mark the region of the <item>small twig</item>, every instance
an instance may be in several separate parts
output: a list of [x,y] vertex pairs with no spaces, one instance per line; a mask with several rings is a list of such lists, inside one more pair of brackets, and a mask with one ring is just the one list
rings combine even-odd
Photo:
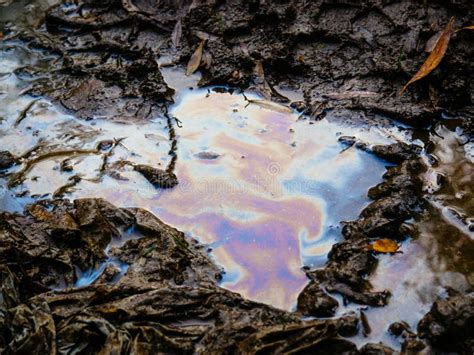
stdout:
[[39,99],[34,99],[36,100],[31,101],[20,113],[14,124],[14,127],[16,127],[24,120],[28,113],[33,107],[38,100],[39,102]]
[[178,127],[178,128],[182,128],[183,127],[182,125],[182,121],[178,119],[179,118],[173,116],[174,119]]
[[105,173],[107,166],[108,162],[108,158],[112,155],[114,148],[116,148],[119,144],[123,145],[121,143],[126,137],[116,139],[115,137],[113,140],[113,144],[109,151],[104,154],[102,159],[102,163],[99,169],[100,175],[101,176]]
[[26,174],[38,163],[42,161],[47,159],[59,157],[70,156],[74,157],[80,155],[88,155],[92,154],[97,155],[101,153],[97,150],[66,150],[64,151],[55,151],[43,154],[26,162],[24,168],[18,172],[11,175],[8,183],[8,187],[12,188],[22,183],[25,179]]
[[67,184],[62,186],[55,191],[52,196],[54,198],[58,198],[62,197],[65,193],[67,193],[71,192],[71,188],[77,185],[82,179],[80,175],[75,175],[68,179],[72,182],[67,183]]

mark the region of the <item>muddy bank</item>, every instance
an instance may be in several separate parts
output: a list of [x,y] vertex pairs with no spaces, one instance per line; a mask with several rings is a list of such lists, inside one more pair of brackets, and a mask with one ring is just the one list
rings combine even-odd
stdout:
[[[46,31],[40,36],[33,34],[28,36],[32,43],[58,54],[58,74],[35,85],[31,92],[47,93],[80,117],[109,116],[146,118],[163,102],[171,98],[171,92],[160,74],[159,65],[186,64],[200,43],[204,41],[200,70],[204,73],[200,85],[229,84],[244,88],[254,86],[266,96],[285,101],[277,89],[294,88],[304,93],[304,107],[311,116],[321,118],[330,110],[352,109],[370,118],[379,113],[412,124],[428,124],[446,112],[472,120],[472,45],[472,32],[464,31],[455,34],[440,68],[428,78],[415,85],[401,98],[398,93],[403,85],[416,71],[426,57],[429,45],[452,16],[456,16],[455,28],[471,25],[473,5],[469,1],[431,2],[421,4],[413,2],[367,2],[311,1],[283,2],[241,1],[232,2],[214,1],[172,2],[134,1],[112,1],[105,3],[83,1],[77,4],[59,5],[46,13]],[[117,107],[117,100],[126,96],[125,104]]]
[[[373,153],[390,162],[400,164],[389,169],[384,176],[384,182],[370,189],[369,196],[376,200],[370,204],[362,211],[358,220],[349,222],[344,222],[342,231],[345,241],[334,245],[328,256],[329,260],[324,270],[308,271],[309,278],[313,280],[300,296],[299,308],[306,313],[314,315],[326,314],[330,311],[323,308],[330,306],[334,315],[334,299],[331,303],[326,300],[321,304],[319,297],[321,291],[314,292],[315,284],[320,284],[330,292],[336,292],[344,295],[344,302],[350,301],[377,307],[386,305],[391,294],[387,290],[373,291],[367,277],[376,266],[376,253],[370,245],[375,240],[382,237],[399,241],[405,239],[407,234],[402,225],[404,221],[414,217],[423,210],[424,201],[419,197],[421,191],[422,181],[416,176],[425,168],[418,155],[420,148],[414,145],[396,144],[385,146],[376,146],[369,148],[363,143],[353,141],[352,137],[342,137],[339,139],[347,144],[356,144],[363,149],[369,149]],[[316,297],[314,301],[308,305],[308,301],[303,302],[301,298],[312,297]]]
[[[132,352],[145,353],[177,351],[191,352],[232,351],[243,353],[250,351],[281,351],[293,349],[312,351],[356,351],[356,346],[341,337],[353,335],[357,332],[358,318],[352,314],[338,319],[302,322],[297,315],[243,299],[239,295],[217,287],[220,272],[197,243],[184,237],[183,233],[166,225],[147,211],[139,209],[119,209],[103,200],[79,199],[72,203],[66,200],[50,200],[29,206],[23,215],[2,213],[0,258],[2,262],[1,350],[11,353],[41,350],[51,354],[56,351],[113,352]],[[78,279],[77,267],[83,270],[104,262],[103,248],[113,241],[123,239],[130,230],[141,235],[137,239],[125,241],[120,247],[112,247],[110,253],[129,268],[124,276],[112,268],[104,270],[90,287],[73,288]]]
[[[142,209],[120,209],[102,200],[50,200],[30,205],[22,215],[1,214],[3,320],[2,347],[13,353],[33,349],[94,352],[220,351],[253,352],[318,351],[324,353],[391,353],[390,347],[373,344],[361,346],[341,337],[371,333],[365,310],[333,319],[302,321],[302,317],[331,317],[353,304],[381,307],[390,305],[390,290],[373,288],[371,278],[381,255],[372,247],[376,240],[389,239],[401,245],[418,234],[410,222],[431,213],[432,200],[424,185],[437,163],[430,161],[428,141],[440,145],[433,137],[421,144],[395,143],[375,146],[355,137],[340,137],[341,149],[357,149],[373,154],[389,165],[382,182],[367,192],[372,200],[356,220],[343,223],[341,240],[332,247],[324,266],[304,268],[310,282],[299,295],[296,312],[287,312],[247,300],[217,285],[223,273],[209,258],[203,247]],[[442,29],[452,15],[457,16],[456,27],[473,24],[470,2],[391,3],[321,2],[206,2],[86,1],[62,4],[47,10],[44,25],[31,32],[8,30],[5,37],[42,49],[55,58],[52,72],[27,65],[14,71],[17,76],[31,79],[31,85],[21,93],[47,97],[78,118],[89,122],[102,119],[132,122],[160,117],[168,128],[170,149],[158,153],[167,158],[166,167],[126,162],[159,189],[176,187],[182,177],[173,170],[179,155],[179,142],[171,132],[181,123],[167,113],[174,94],[161,72],[169,65],[184,65],[202,42],[201,85],[224,84],[255,92],[296,109],[310,120],[324,119],[384,127],[400,120],[411,125],[427,126],[449,115],[460,117],[465,143],[472,140],[472,34],[468,31],[456,33],[440,68],[400,97],[397,93],[425,59],[425,44]],[[435,302],[416,330],[394,318],[390,330],[403,352],[439,349],[469,354],[472,350],[472,277],[461,292],[454,292]],[[465,264],[472,249],[470,207],[463,201],[466,214],[455,217],[464,233],[460,238],[466,256],[459,256],[458,264]],[[99,156],[105,169],[115,140],[105,142],[81,153]],[[0,152],[1,170],[35,157]],[[77,182],[73,180],[53,197],[68,195]],[[286,99],[288,89],[299,90],[304,97],[294,100]],[[440,203],[452,203],[449,196],[459,193],[447,187]],[[436,171],[434,185],[452,186]],[[215,152],[196,155],[203,160],[219,159]],[[23,182],[7,173],[13,188]],[[464,185],[461,200],[470,198],[469,188]],[[49,154],[49,148],[40,145],[36,153]],[[30,110],[25,106],[25,114],[18,115],[20,126]],[[67,171],[73,167],[65,160],[60,169]],[[117,173],[115,166],[102,175]],[[473,273],[467,265],[465,275]]]

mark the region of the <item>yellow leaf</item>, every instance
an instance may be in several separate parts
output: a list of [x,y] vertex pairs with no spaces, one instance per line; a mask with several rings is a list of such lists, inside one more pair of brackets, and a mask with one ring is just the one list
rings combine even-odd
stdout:
[[474,25],[469,25],[471,26],[468,26],[461,28],[455,31],[458,32],[462,30],[474,30]]
[[191,57],[188,63],[186,73],[187,77],[193,73],[199,68],[202,56],[203,49],[205,42],[205,40],[201,40],[201,41],[197,48]]
[[425,77],[433,71],[438,66],[445,54],[449,43],[450,38],[452,34],[452,28],[454,21],[454,17],[452,17],[446,27],[443,31],[430,54],[419,70],[405,85],[402,89],[399,95],[402,95],[409,85]]
[[382,253],[396,253],[399,247],[397,243],[392,240],[388,239],[380,239],[375,241],[372,245],[372,249],[377,252]]

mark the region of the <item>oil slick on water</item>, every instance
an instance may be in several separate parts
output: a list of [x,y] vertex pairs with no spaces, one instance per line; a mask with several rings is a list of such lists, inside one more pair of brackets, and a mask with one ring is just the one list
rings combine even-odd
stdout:
[[[355,219],[368,202],[366,195],[368,188],[380,182],[385,169],[383,162],[368,154],[352,148],[344,150],[337,140],[340,135],[352,135],[370,143],[390,143],[393,136],[401,140],[408,139],[398,129],[390,129],[390,134],[377,128],[348,126],[330,116],[318,122],[299,120],[297,114],[277,112],[247,102],[241,94],[220,88],[191,90],[185,88],[195,83],[195,78],[186,78],[184,85],[175,80],[184,74],[171,68],[162,74],[179,90],[171,113],[181,121],[182,127],[176,129],[178,144],[176,171],[180,184],[172,190],[157,190],[127,164],[111,174],[100,174],[101,154],[87,154],[68,157],[73,171],[61,171],[60,166],[66,157],[55,157],[43,160],[30,169],[23,184],[10,191],[6,186],[7,178],[0,179],[0,209],[21,211],[25,204],[39,198],[49,198],[75,174],[83,179],[66,194],[66,198],[102,197],[119,206],[147,208],[165,222],[174,226],[208,246],[212,256],[226,271],[221,285],[251,299],[285,309],[292,309],[298,294],[307,282],[301,266],[322,267],[331,246],[340,239],[339,221]],[[159,117],[146,122],[114,122],[102,120],[81,121],[61,112],[47,100],[39,100],[18,126],[13,127],[17,116],[33,99],[19,94],[29,83],[11,74],[18,66],[37,65],[30,53],[24,55],[18,49],[1,53],[2,71],[0,78],[0,134],[3,148],[20,157],[40,144],[52,150],[94,149],[99,141],[124,138],[107,160],[109,165],[125,160],[137,163],[165,167],[169,161],[169,143],[166,121]],[[403,255],[381,256],[379,267],[371,279],[376,289],[390,289],[394,295],[386,308],[369,310],[367,314],[373,330],[369,338],[360,342],[385,340],[388,321],[404,320],[414,324],[441,290],[438,282],[428,294],[422,287],[432,287],[432,280],[441,277],[462,281],[457,272],[437,269],[428,260],[434,256],[423,243],[430,227],[428,223],[416,243],[406,242],[402,245]],[[78,272],[78,287],[94,282],[105,267],[104,263],[97,269]],[[417,281],[420,272],[433,276],[422,283]],[[19,171],[23,166],[16,166],[9,172]]]
[[381,341],[396,349],[400,345],[387,331],[387,327],[391,322],[406,321],[414,331],[418,322],[429,310],[434,301],[447,296],[446,286],[465,293],[474,286],[474,232],[473,228],[474,204],[474,193],[472,179],[474,170],[473,143],[467,141],[461,130],[452,126],[449,121],[444,121],[432,128],[431,133],[424,140],[428,147],[426,161],[429,168],[424,175],[426,198],[429,203],[428,210],[415,221],[410,221],[414,231],[414,237],[404,242],[401,247],[402,254],[388,255],[380,255],[377,269],[369,279],[376,290],[389,289],[393,295],[386,307],[369,309],[366,313],[371,324],[372,332],[368,338],[353,339],[361,345],[369,341]]
[[[46,159],[29,169],[23,184],[17,187],[14,192],[29,191],[27,196],[48,197],[77,174],[83,179],[70,190],[69,198],[102,197],[120,206],[140,206],[148,209],[166,222],[186,232],[212,249],[212,256],[226,271],[222,286],[241,293],[246,297],[287,309],[293,306],[297,295],[307,282],[302,266],[323,266],[330,247],[339,237],[338,225],[341,219],[354,219],[366,203],[366,192],[369,187],[379,182],[384,169],[383,163],[372,156],[354,149],[344,150],[337,140],[340,134],[356,135],[379,144],[388,141],[381,132],[340,126],[325,120],[312,124],[307,121],[298,121],[297,114],[275,112],[247,102],[242,95],[224,90],[183,90],[170,112],[182,122],[182,128],[176,128],[178,143],[178,159],[175,171],[180,184],[172,190],[157,190],[129,166],[122,167],[117,174],[98,177],[102,156],[94,154]],[[18,112],[32,100],[27,95],[16,99],[7,96],[8,112],[2,113],[5,119],[0,128],[4,147],[17,156],[22,155],[40,142],[57,150],[92,149],[101,141],[116,138],[125,138],[108,159],[109,166],[121,160],[163,167],[169,162],[169,143],[165,120],[158,117],[153,121],[122,123],[101,120],[81,121],[61,113],[45,100],[38,101],[17,128],[12,125]],[[2,204],[4,209],[21,209],[20,199],[13,196]],[[1,85],[16,87],[21,84],[13,75],[3,80]],[[67,157],[73,170],[69,172],[61,171],[60,165]],[[23,203],[33,200],[25,196]]]

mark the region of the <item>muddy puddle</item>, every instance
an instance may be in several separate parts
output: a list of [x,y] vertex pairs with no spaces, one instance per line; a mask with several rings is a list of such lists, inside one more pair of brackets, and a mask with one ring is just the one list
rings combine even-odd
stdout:
[[415,220],[408,221],[407,224],[413,232],[413,237],[403,242],[400,249],[402,253],[391,255],[380,255],[377,270],[369,277],[375,289],[389,289],[392,294],[389,304],[382,308],[373,308],[365,311],[371,326],[371,333],[366,337],[358,338],[361,345],[369,339],[383,342],[397,349],[398,343],[386,330],[391,322],[402,321],[407,322],[411,329],[415,329],[422,316],[428,312],[433,302],[440,298],[448,298],[447,287],[462,292],[469,292],[474,284],[474,230],[473,226],[474,206],[474,194],[472,180],[474,165],[472,150],[473,145],[458,127],[459,121],[444,121],[432,128],[430,133],[422,139],[425,143],[425,158],[429,168],[424,175],[426,198],[430,204],[424,214]]
[[[29,202],[55,197],[69,198],[102,197],[118,206],[146,208],[165,222],[181,230],[205,245],[214,259],[225,271],[220,285],[247,298],[283,309],[294,310],[297,296],[308,282],[302,267],[322,268],[333,244],[341,240],[339,222],[353,220],[368,203],[367,190],[382,181],[387,163],[354,147],[347,149],[337,140],[341,136],[353,136],[370,144],[387,144],[411,139],[406,130],[393,127],[350,125],[330,114],[321,121],[311,121],[284,106],[269,104],[257,96],[222,87],[195,89],[198,76],[186,78],[182,70],[166,69],[163,74],[169,85],[176,89],[175,102],[170,108],[177,143],[175,173],[180,183],[172,189],[157,189],[132,167],[138,163],[165,169],[172,159],[169,123],[165,117],[155,117],[147,121],[107,121],[97,117],[81,121],[44,99],[20,94],[32,84],[25,68],[45,69],[54,58],[45,58],[20,45],[9,45],[0,51],[0,128],[1,150],[7,150],[19,159],[19,164],[3,172],[0,181],[0,210],[21,211]],[[464,142],[459,131],[440,125],[423,143],[431,166],[425,177],[431,209],[417,221],[410,221],[417,237],[402,242],[400,254],[379,256],[379,265],[370,279],[376,290],[391,290],[392,297],[387,307],[365,310],[372,330],[367,337],[356,340],[360,345],[370,340],[400,347],[386,331],[389,324],[397,320],[406,321],[413,329],[437,297],[444,295],[446,286],[466,291],[473,283],[473,239],[472,168],[472,144]],[[110,258],[94,270],[77,270],[77,288],[95,282],[107,265],[117,261]],[[360,306],[340,307],[341,313],[351,309],[360,310]],[[117,265],[123,274],[127,265]]]
[[[248,298],[286,309],[292,309],[298,294],[307,282],[302,266],[320,267],[324,265],[328,251],[339,238],[339,221],[355,219],[367,202],[366,189],[380,181],[385,168],[383,162],[368,154],[353,148],[345,150],[338,140],[339,135],[353,135],[372,143],[386,143],[391,141],[387,131],[332,124],[329,119],[311,123],[284,107],[268,107],[246,100],[242,94],[221,88],[185,90],[186,84],[176,85],[178,90],[177,101],[169,113],[178,119],[175,127],[178,143],[176,173],[179,180],[179,186],[168,190],[157,190],[141,175],[132,169],[133,163],[165,168],[170,160],[169,132],[164,117],[158,117],[147,122],[121,122],[96,119],[85,121],[63,113],[46,100],[18,95],[28,83],[11,73],[28,63],[18,61],[20,48],[3,51],[2,61],[6,70],[1,82],[3,94],[1,135],[3,148],[18,157],[25,157],[24,163],[12,168],[3,183],[2,209],[19,211],[31,200],[62,196],[72,199],[82,197],[102,197],[120,206],[139,206],[149,209],[165,222],[177,227],[207,245],[217,263],[225,269],[222,286],[238,292]],[[173,73],[167,73],[168,80],[173,80]],[[396,129],[392,134],[402,135]]]

